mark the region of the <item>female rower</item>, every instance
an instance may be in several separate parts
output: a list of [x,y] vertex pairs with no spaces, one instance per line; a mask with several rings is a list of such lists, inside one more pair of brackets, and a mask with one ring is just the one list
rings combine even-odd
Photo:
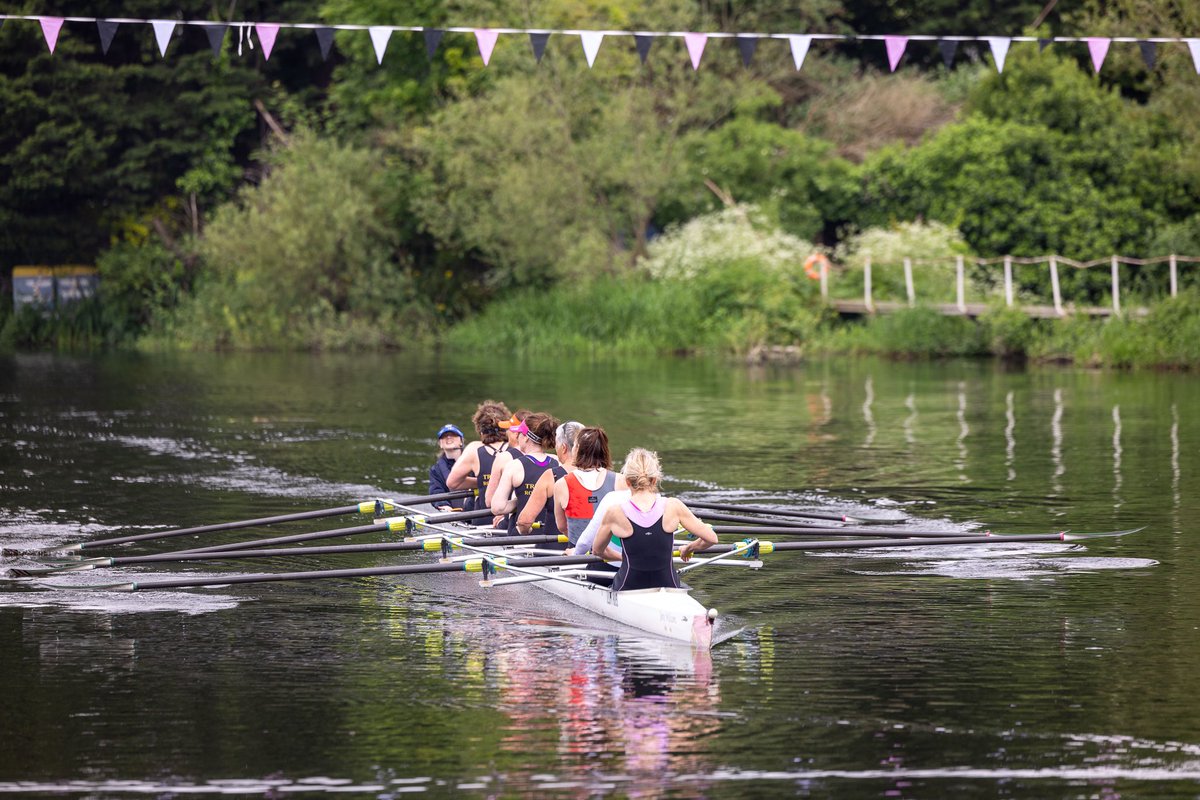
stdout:
[[711,527],[701,521],[679,499],[662,497],[657,491],[662,474],[656,454],[637,447],[626,457],[623,472],[631,492],[629,499],[618,506],[611,506],[605,513],[592,546],[592,554],[611,558],[610,540],[615,535],[621,543],[621,566],[613,583],[614,591],[666,587],[680,588],[681,584],[673,567],[674,533],[681,526],[697,538],[679,548],[680,557],[687,562],[695,552],[702,551],[718,541]]
[[[545,452],[544,448],[554,436],[557,420],[545,413],[535,412],[527,417],[516,429],[518,433],[517,446],[519,453],[514,455],[497,478],[493,469],[493,478],[488,490],[492,496],[490,508],[497,517],[508,514],[507,528],[510,534],[517,534],[516,520],[529,502],[532,491],[543,473],[549,471],[553,472],[556,479],[566,472],[555,457]],[[553,511],[543,503],[543,508],[539,510],[537,520],[544,529],[551,530],[554,523]]]
[[[506,433],[501,426],[511,418],[508,408],[503,403],[487,400],[478,405],[472,421],[480,440],[469,443],[455,462],[446,479],[446,486],[453,490],[474,489],[473,508],[482,509],[487,508],[485,500],[487,485],[491,478],[493,462],[498,454],[506,451],[509,446]],[[489,516],[474,521],[477,526],[489,526],[493,522]]]
[[493,488],[495,481],[503,472],[512,459],[519,454],[518,442],[519,428],[532,412],[525,409],[519,409],[506,420],[499,422],[498,425],[506,434],[508,446],[503,452],[497,454],[492,463],[490,477],[485,483],[485,490],[479,494],[482,500],[478,507],[483,508],[490,506],[494,492]]
[[[555,488],[562,479],[551,472],[544,472],[531,492],[529,501],[517,519],[517,532],[523,535],[529,534],[540,512],[554,494]],[[555,432],[555,451],[560,463],[569,475],[574,466],[575,446],[578,433],[585,429],[581,422],[569,421],[559,425]],[[556,515],[557,528],[561,531],[567,531],[566,523]]]

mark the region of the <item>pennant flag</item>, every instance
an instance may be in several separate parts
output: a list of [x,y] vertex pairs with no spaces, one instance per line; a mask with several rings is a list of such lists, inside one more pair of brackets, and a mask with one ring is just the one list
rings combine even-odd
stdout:
[[647,58],[655,37],[646,35],[636,34],[634,35],[636,47],[640,60],[643,65],[646,63]]
[[175,21],[151,20],[151,24],[154,30],[155,37],[162,57],[165,57],[166,50],[176,25]]
[[580,36],[582,45],[589,68],[593,66],[599,48],[605,35],[601,32],[595,31],[581,31]]
[[1002,73],[1011,41],[1011,37],[981,37],[989,43],[996,65],[998,72]]
[[1198,74],[1200,74],[1200,39],[1192,38],[1185,39],[1185,40],[1190,50],[1195,68]]
[[1147,41],[1141,41],[1139,46],[1144,63],[1149,71],[1153,71],[1156,63],[1156,43]]
[[327,61],[330,53],[334,38],[334,32],[332,28],[326,27],[319,27],[313,30],[318,41],[323,61]]
[[908,36],[889,35],[883,37],[886,49],[890,69],[891,73],[895,71],[898,64],[905,51],[908,41]]
[[536,60],[539,64],[543,57],[550,33],[546,32],[529,32],[531,46]]
[[482,59],[485,66],[489,65],[488,64],[498,37],[498,32],[488,29],[475,29],[474,31]]
[[427,54],[427,58],[432,59],[440,43],[444,34],[444,29],[425,28],[423,31]]
[[797,71],[801,69],[810,46],[812,37],[808,35],[789,35],[788,37],[795,65]]
[[1105,59],[1112,39],[1097,37],[1086,37],[1084,41],[1086,41],[1094,68],[1094,72],[1098,74]]
[[217,60],[220,56],[225,35],[229,25],[218,23],[209,23],[202,26],[207,36],[210,47],[213,53],[213,61]]
[[749,67],[754,56],[758,41],[758,37],[739,36],[735,38],[740,52],[744,67]]
[[62,17],[39,17],[41,28],[50,53],[53,54],[55,49],[58,37],[64,21]]
[[938,47],[942,57],[943,62],[947,69],[950,69],[955,58],[959,42],[956,40],[938,40]]
[[119,26],[119,23],[111,20],[97,19],[97,25],[103,54],[107,55],[114,36]]
[[1039,53],[1044,52],[1045,48],[1053,42],[1053,38],[1039,38],[1038,41],[1039,49]]
[[254,25],[254,29],[262,45],[264,60],[269,60],[271,53],[273,49],[280,26],[277,24],[262,23]]
[[[377,64],[381,64],[385,53],[388,42],[392,33],[392,28],[383,26],[371,26],[369,29],[370,36],[377,59]],[[486,56],[484,61],[487,62]]]
[[684,33],[684,39],[694,71],[698,70],[699,65],[707,42],[707,34],[697,33]]

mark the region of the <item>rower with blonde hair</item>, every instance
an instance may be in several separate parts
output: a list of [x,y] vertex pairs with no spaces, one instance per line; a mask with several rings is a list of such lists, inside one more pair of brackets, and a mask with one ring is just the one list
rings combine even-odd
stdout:
[[[673,566],[674,534],[680,526],[697,538],[679,548],[679,556],[687,562],[694,553],[702,551],[717,543],[717,536],[710,526],[700,521],[681,500],[661,496],[658,491],[662,473],[657,454],[641,448],[635,448],[626,457],[622,472],[629,486],[630,494],[628,500],[608,508],[600,524],[591,548],[593,554],[611,560],[615,555],[621,559],[621,565],[612,587],[615,591],[665,587],[682,588]],[[621,549],[619,557],[609,545],[614,536],[620,541]]]

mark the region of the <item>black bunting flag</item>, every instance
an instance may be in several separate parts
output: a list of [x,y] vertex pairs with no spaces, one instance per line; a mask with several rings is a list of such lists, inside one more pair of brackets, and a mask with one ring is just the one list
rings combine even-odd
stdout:
[[642,64],[645,64],[651,47],[655,37],[636,34],[634,36],[638,54]]
[[1048,46],[1053,42],[1053,38],[1038,38],[1039,53],[1043,52],[1047,46]]
[[1153,71],[1156,63],[1156,43],[1147,41],[1139,42],[1142,58],[1148,70]]
[[211,23],[202,26],[206,34],[213,53],[213,59],[217,60],[220,56],[225,35],[229,25],[218,23]]
[[107,55],[114,36],[120,23],[114,21],[101,19],[97,21],[97,25],[103,54]]
[[956,40],[939,39],[937,44],[943,61],[947,69],[951,68],[957,52],[959,42]]
[[319,27],[314,30],[319,46],[323,61],[327,61],[330,53],[334,38],[334,32],[332,28],[328,27]]
[[440,43],[444,34],[444,30],[431,28],[425,28],[423,32],[427,55],[427,58],[432,59]]
[[750,66],[758,43],[758,37],[738,36],[736,40],[743,64],[746,68]]
[[531,46],[536,60],[539,64],[543,57],[550,33],[544,32],[529,32]]

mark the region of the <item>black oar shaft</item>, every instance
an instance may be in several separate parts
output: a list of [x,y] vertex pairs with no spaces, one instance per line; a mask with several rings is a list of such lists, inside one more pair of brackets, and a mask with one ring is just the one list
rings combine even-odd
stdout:
[[[771,525],[783,528],[811,528],[822,524],[817,520],[806,521],[786,519],[769,519],[731,514],[715,511],[701,510],[695,513],[704,521],[719,521],[749,525]],[[832,530],[831,527],[819,528],[825,530]]]
[[[429,573],[472,571],[470,561],[440,562],[442,563],[280,573],[238,574],[197,578],[182,578],[97,586],[65,586],[47,585],[47,588],[76,590],[83,589],[105,589],[123,591],[155,590],[220,586],[240,584],[289,581],[300,581],[331,578],[354,578]],[[507,559],[509,564],[522,567],[570,565],[598,563],[602,560],[594,556],[554,556],[520,559]]]
[[879,530],[866,528],[848,527],[835,528],[825,527],[757,526],[725,526],[717,525],[712,527],[717,534],[770,535],[797,536],[801,537],[812,536],[872,536],[898,539],[913,538],[935,539],[956,537],[966,535],[961,532],[953,532],[918,530]]
[[[1034,542],[1053,542],[1070,541],[1067,534],[1063,533],[1002,536],[990,536],[984,535],[947,537],[932,539],[888,539],[838,540],[791,542],[761,542],[772,551],[801,550],[881,548],[892,548],[979,544],[1018,544]],[[733,551],[739,545],[731,544],[719,544],[707,548],[703,553],[720,553]]]
[[[334,538],[389,529],[391,522],[386,518],[367,525],[260,539],[241,542],[190,549],[176,552],[190,553],[225,552],[244,549],[259,548],[265,545],[275,545]],[[424,522],[439,523],[468,520],[492,515],[488,508],[476,511],[451,512],[426,516]]]
[[835,522],[847,522],[893,524],[904,521],[903,517],[877,517],[858,515],[851,513],[829,513],[818,511],[793,511],[789,509],[773,509],[769,506],[752,506],[729,503],[710,503],[706,500],[687,500],[685,505],[692,509],[709,509],[715,511],[736,511],[744,513],[759,513],[774,517],[795,517],[799,519],[831,519]]
[[[107,566],[125,566],[139,564],[196,561],[209,561],[254,558],[330,555],[426,550],[426,541],[407,541],[405,542],[375,543],[303,547],[236,550],[232,551],[178,552],[107,559]],[[553,543],[559,541],[559,536],[541,535],[464,538],[462,544],[473,547]],[[440,539],[432,539],[433,543],[440,546]]]
[[[168,538],[205,533],[254,527],[357,513],[375,513],[376,501],[365,501],[353,505],[230,522],[118,537],[80,543],[77,548],[83,550],[104,546]],[[473,493],[471,489],[412,498],[405,503],[428,503],[463,498]]]

